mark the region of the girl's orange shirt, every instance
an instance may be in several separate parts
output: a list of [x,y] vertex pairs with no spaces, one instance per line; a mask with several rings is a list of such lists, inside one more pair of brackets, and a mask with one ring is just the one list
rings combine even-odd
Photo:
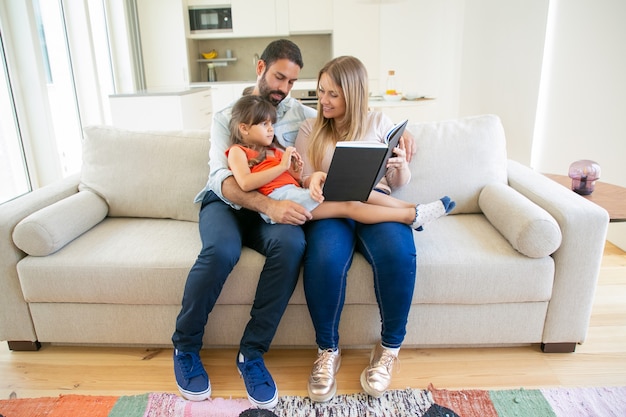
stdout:
[[[285,171],[273,180],[258,189],[258,191],[265,195],[269,195],[274,190],[283,186],[291,184],[300,187],[300,185],[296,179],[287,171]],[[257,172],[265,170],[280,164],[283,155],[282,151],[273,147],[267,149],[273,151],[273,155],[267,154],[265,159],[251,168],[251,172]],[[234,145],[242,149],[246,154],[248,160],[258,157],[259,152],[241,145]],[[230,147],[226,152],[227,157],[230,150]]]

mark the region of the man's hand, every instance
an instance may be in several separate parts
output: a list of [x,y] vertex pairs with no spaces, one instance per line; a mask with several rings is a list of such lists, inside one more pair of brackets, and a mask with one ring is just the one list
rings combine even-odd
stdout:
[[312,216],[310,212],[300,205],[294,202],[287,200],[276,201],[272,199],[273,204],[268,205],[268,209],[264,212],[274,222],[283,224],[300,225],[304,224],[307,221],[312,219]]
[[256,191],[244,192],[238,185],[233,177],[228,177],[222,184],[222,193],[228,200],[245,208],[254,211],[264,213],[270,217],[274,222],[279,223],[295,225],[301,225],[313,217],[310,212],[300,205],[291,201],[280,201],[274,200]]

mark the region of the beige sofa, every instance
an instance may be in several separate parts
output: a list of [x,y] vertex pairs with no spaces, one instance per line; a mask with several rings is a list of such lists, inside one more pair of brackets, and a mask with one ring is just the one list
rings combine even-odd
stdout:
[[[169,346],[185,280],[200,247],[196,221],[198,206],[191,201],[207,180],[208,132],[129,132],[107,127],[85,128],[83,167],[81,174],[37,190],[0,206],[0,340],[8,340],[12,349],[35,349],[40,343],[114,345]],[[418,276],[405,346],[435,347],[542,344],[544,351],[573,351],[585,338],[609,220],[606,211],[531,169],[506,158],[504,129],[496,116],[483,115],[456,120],[408,125],[416,138],[418,150],[412,164],[413,180],[394,195],[412,201],[431,201],[447,193],[458,203],[455,212],[414,233],[418,256]],[[247,319],[264,257],[249,248],[243,248],[241,257],[226,284],[209,321],[204,338],[205,347],[237,346]],[[349,272],[347,299],[341,322],[341,346],[358,347],[370,345],[379,339],[380,321],[372,286],[372,270],[361,255],[357,254]],[[301,285],[299,281],[272,346],[314,347],[314,335]]]

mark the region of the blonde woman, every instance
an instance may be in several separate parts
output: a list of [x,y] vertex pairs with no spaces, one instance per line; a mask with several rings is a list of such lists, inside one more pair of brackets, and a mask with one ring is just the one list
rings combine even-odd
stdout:
[[[406,333],[406,325],[416,278],[416,252],[413,239],[413,230],[405,224],[393,222],[366,224],[352,220],[335,218],[312,221],[305,224],[307,246],[304,258],[304,287],[309,310],[315,330],[318,356],[314,363],[308,383],[308,393],[312,400],[322,402],[330,400],[337,391],[335,376],[341,364],[338,328],[345,297],[346,277],[356,248],[372,265],[374,276],[374,288],[381,315],[381,341],[375,345],[370,357],[370,363],[361,374],[360,381],[365,392],[374,397],[380,397],[391,384],[391,374]],[[342,56],[332,60],[321,69],[318,76],[318,113],[316,118],[306,120],[300,128],[296,142],[296,149],[301,154],[304,164],[303,181],[314,197],[323,194],[323,184],[312,175],[316,171],[328,172],[335,144],[343,140],[371,140],[384,141],[385,134],[394,123],[382,113],[368,111],[368,76],[364,65],[356,57]],[[405,140],[401,139],[399,147],[388,163],[385,178],[375,187],[376,191],[386,194],[410,181]],[[445,197],[435,202],[417,206],[417,217],[423,216],[424,225],[452,210],[455,204]]]

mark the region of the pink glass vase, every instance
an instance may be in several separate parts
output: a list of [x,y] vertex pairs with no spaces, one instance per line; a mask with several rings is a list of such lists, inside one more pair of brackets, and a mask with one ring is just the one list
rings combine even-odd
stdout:
[[572,163],[569,168],[569,176],[572,180],[572,190],[581,195],[589,195],[594,191],[595,185],[595,181],[600,178],[600,167],[596,162],[589,160],[580,160]]

